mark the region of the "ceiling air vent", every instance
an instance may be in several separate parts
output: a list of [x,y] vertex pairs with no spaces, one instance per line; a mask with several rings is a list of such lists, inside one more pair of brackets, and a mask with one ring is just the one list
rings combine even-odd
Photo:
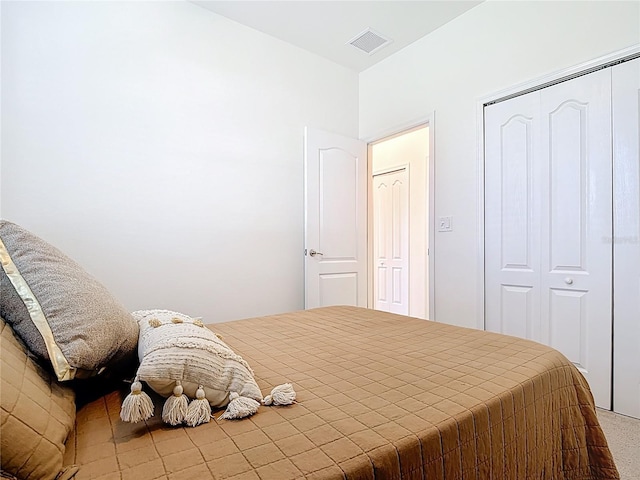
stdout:
[[347,43],[370,55],[381,49],[392,41],[392,40],[374,31],[370,27],[357,35]]

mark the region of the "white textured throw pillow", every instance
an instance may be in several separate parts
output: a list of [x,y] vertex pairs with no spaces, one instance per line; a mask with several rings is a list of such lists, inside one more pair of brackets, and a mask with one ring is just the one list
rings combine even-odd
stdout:
[[[163,411],[163,420],[173,425],[184,423],[193,426],[209,421],[211,411],[210,406],[218,408],[228,406],[221,418],[242,418],[255,413],[263,400],[260,390],[253,376],[253,372],[246,362],[199,320],[180,313],[166,310],[142,310],[132,314],[138,322],[140,331],[138,349],[140,365],[129,396],[124,401],[120,417],[125,421],[139,421],[150,417],[154,411],[149,398],[143,393],[140,381],[144,381],[157,393],[168,398]],[[264,404],[292,404],[295,399],[295,393],[289,383],[275,388]]]

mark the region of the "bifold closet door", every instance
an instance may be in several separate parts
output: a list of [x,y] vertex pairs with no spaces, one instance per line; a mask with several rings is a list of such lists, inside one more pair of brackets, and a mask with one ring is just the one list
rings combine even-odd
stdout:
[[614,163],[614,324],[614,394],[613,407],[614,411],[640,419],[640,151],[640,58],[612,67]]
[[485,116],[485,271],[486,329],[533,339],[558,349],[580,369],[589,382],[598,406],[610,409],[611,402],[612,248],[606,240],[612,236],[611,99],[611,74],[607,69],[486,107]]

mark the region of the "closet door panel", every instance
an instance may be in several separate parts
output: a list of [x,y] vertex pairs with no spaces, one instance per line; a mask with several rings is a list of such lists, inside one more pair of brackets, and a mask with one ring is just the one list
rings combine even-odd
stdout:
[[549,271],[571,271],[582,272],[586,271],[585,258],[587,237],[585,211],[587,204],[585,183],[587,174],[587,141],[585,129],[588,114],[587,104],[569,100],[548,114],[547,132],[549,139],[549,187],[548,196],[549,204],[550,240]]
[[541,290],[541,333],[543,342],[561,351],[580,369],[589,382],[598,406],[609,409],[611,404],[612,272],[612,247],[607,240],[612,234],[611,103],[611,74],[609,68],[540,90],[541,116],[540,163],[542,171],[541,210],[542,261]]
[[616,66],[612,68],[614,177],[614,320],[614,411],[640,419],[640,153],[640,58]]
[[485,250],[485,308],[486,330],[532,339],[539,340],[540,296],[540,281],[539,200],[534,191],[535,184],[539,181],[539,169],[534,158],[539,96],[538,91],[506,101],[485,108],[486,133],[485,138]]

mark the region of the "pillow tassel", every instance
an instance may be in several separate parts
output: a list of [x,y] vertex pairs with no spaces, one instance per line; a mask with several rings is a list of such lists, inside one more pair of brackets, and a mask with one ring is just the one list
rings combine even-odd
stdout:
[[263,404],[268,406],[271,405],[290,405],[295,403],[296,397],[296,393],[293,388],[292,384],[288,383],[283,384],[273,388],[270,395],[267,395],[263,400]]
[[123,421],[135,423],[141,421],[146,420],[154,415],[154,406],[152,400],[146,393],[142,391],[142,383],[136,378],[131,387],[131,392],[124,400],[121,408],[120,417]]
[[229,396],[230,400],[226,410],[218,419],[239,419],[247,417],[256,413],[260,405],[260,403],[253,399],[246,397],[242,397],[236,392],[231,392]]
[[200,385],[196,392],[196,398],[192,400],[187,409],[185,417],[185,421],[189,426],[194,427],[203,423],[207,423],[210,421],[211,413],[211,408],[209,402],[205,397],[205,393],[202,385]]
[[173,390],[173,395],[168,398],[165,402],[162,413],[162,420],[170,425],[175,426],[182,424],[185,420],[188,406],[188,397],[182,392],[184,391],[180,381],[176,381],[176,385]]

